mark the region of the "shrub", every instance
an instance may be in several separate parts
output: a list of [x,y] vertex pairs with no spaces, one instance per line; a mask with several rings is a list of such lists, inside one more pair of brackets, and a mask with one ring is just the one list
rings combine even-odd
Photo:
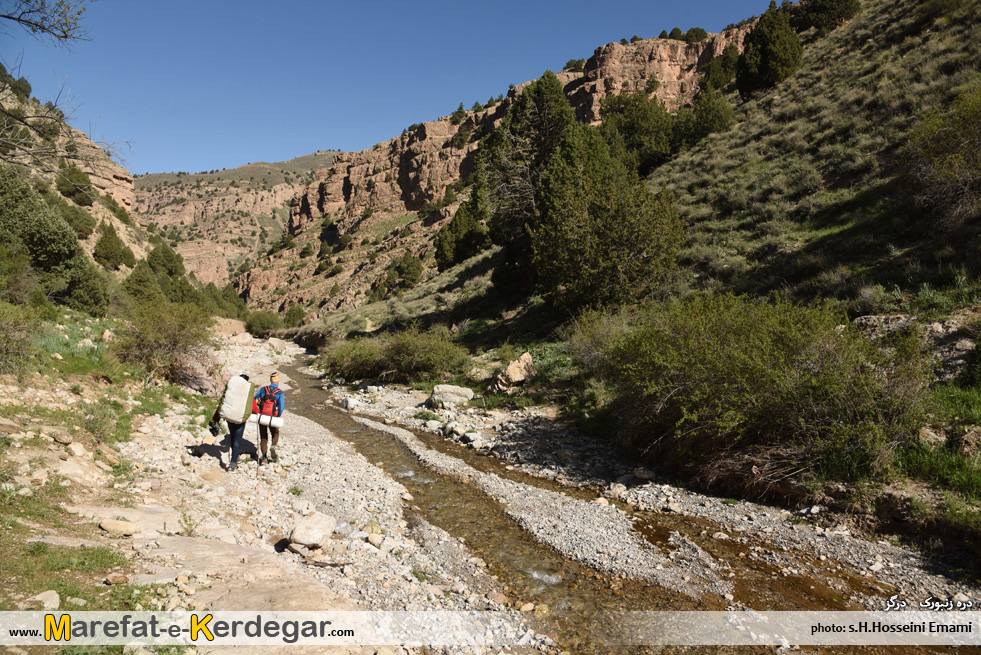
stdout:
[[461,102],[458,108],[453,113],[450,118],[451,123],[454,125],[458,125],[462,123],[466,119],[468,114],[466,110]]
[[[564,71],[573,72],[577,72],[579,73],[584,72],[585,59],[570,59],[563,68]],[[490,100],[493,101],[493,98]]]
[[187,384],[202,361],[206,359],[214,345],[212,334],[213,319],[202,308],[187,304],[170,304],[163,308],[158,305],[143,304],[135,306],[112,346],[112,351],[121,361],[139,366],[145,373],[148,380],[161,377],[175,384]]
[[394,379],[405,380],[433,379],[448,374],[455,374],[463,372],[470,359],[465,348],[453,342],[449,330],[444,326],[437,326],[424,332],[412,327],[390,337],[384,348],[384,357]]
[[328,345],[318,358],[318,366],[330,374],[335,376],[339,375],[351,380],[380,377],[386,370],[386,364],[383,355],[383,344],[376,338],[370,337],[338,341]]
[[703,76],[700,82],[701,86],[710,86],[717,89],[723,88],[735,79],[736,68],[740,53],[738,49],[733,43],[726,46],[721,55],[713,58],[705,67],[703,72]]
[[62,195],[74,201],[77,205],[84,206],[91,206],[93,203],[92,194],[94,193],[88,174],[73,165],[60,169],[56,181],[56,187]]
[[981,208],[981,144],[981,85],[976,84],[958,96],[950,106],[940,108],[923,116],[910,130],[907,152],[908,174],[919,190],[917,194],[918,202],[934,211],[939,221],[948,224],[977,216]]
[[692,27],[684,34],[684,40],[689,43],[697,43],[703,41],[708,38],[708,33],[704,28],[698,27]]
[[135,257],[131,249],[124,244],[111,224],[103,223],[100,227],[101,235],[94,248],[93,257],[97,263],[109,270],[117,270],[122,265],[132,268],[136,265]]
[[490,241],[486,228],[474,217],[472,203],[466,203],[459,208],[452,219],[438,231],[435,241],[435,256],[438,270],[443,271],[478,254],[490,245]]
[[283,317],[283,322],[286,327],[298,327],[306,316],[306,313],[301,305],[295,304],[289,308]]
[[406,252],[400,260],[396,264],[395,271],[401,279],[401,286],[404,288],[411,288],[422,278],[423,270],[422,262],[419,257],[408,252]]
[[22,374],[37,352],[33,344],[41,323],[34,312],[30,308],[15,306],[5,302],[0,302],[0,374]]
[[268,336],[272,331],[283,328],[283,323],[278,314],[271,311],[257,311],[250,314],[245,324],[246,330],[251,334],[258,337],[263,337]]
[[700,482],[765,492],[768,486],[786,479],[827,477],[856,480],[887,475],[894,463],[895,446],[913,441],[919,427],[927,384],[927,372],[916,335],[896,335],[886,349],[864,339],[829,303],[804,308],[782,299],[769,304],[730,295],[677,300],[616,317],[592,317],[579,324],[572,347],[582,365],[609,385],[613,393],[621,443],[637,449],[664,466],[692,474]]
[[424,332],[413,325],[407,330],[384,337],[365,337],[331,344],[319,357],[318,364],[331,375],[340,375],[348,379],[381,378],[402,381],[427,380],[463,372],[468,366],[470,359],[465,349],[454,342],[448,329],[439,325]]
[[817,29],[818,34],[824,35],[842,24],[856,15],[861,9],[860,0],[808,0],[800,3],[798,10],[794,14],[794,27],[799,33],[812,27]]

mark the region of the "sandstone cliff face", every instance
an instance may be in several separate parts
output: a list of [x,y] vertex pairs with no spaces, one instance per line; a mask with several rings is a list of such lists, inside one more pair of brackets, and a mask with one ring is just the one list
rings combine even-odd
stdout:
[[154,223],[165,234],[176,235],[179,240],[175,249],[184,259],[185,267],[203,283],[213,282],[220,287],[230,282],[229,264],[235,265],[263,250],[271,243],[280,240],[287,215],[285,208],[289,202],[305,186],[302,181],[272,183],[268,180],[256,182],[215,175],[185,175],[162,183],[153,176],[148,180],[140,178],[133,211],[139,214],[144,225]]
[[[253,308],[283,310],[298,303],[306,306],[312,315],[352,308],[368,301],[368,293],[384,283],[388,269],[405,251],[421,257],[427,267],[426,276],[435,274],[432,252],[436,231],[456,209],[455,203],[424,220],[414,214],[426,203],[442,198],[447,187],[472,172],[478,138],[493,128],[509,103],[529,82],[513,87],[505,102],[494,107],[470,113],[464,123],[454,126],[447,116],[414,126],[400,136],[360,152],[338,154],[331,168],[317,171],[315,179],[290,201],[287,232],[295,238],[296,247],[273,256],[233,282]],[[608,95],[645,88],[650,76],[661,82],[656,94],[672,110],[693,100],[698,91],[699,67],[721,53],[731,43],[741,49],[750,24],[693,44],[665,39],[651,39],[624,46],[616,42],[597,48],[581,75],[562,71],[558,76],[580,121],[598,124],[600,102]],[[327,258],[326,266],[343,269],[334,275],[316,274],[318,257],[302,258],[298,254],[305,245],[317,252],[322,238],[334,243],[343,235],[351,235],[350,243]]]
[[123,207],[128,211],[133,211],[134,197],[134,181],[131,174],[112,160],[103,148],[92,142],[86,134],[76,129],[72,129],[72,139],[78,148],[80,157],[77,166],[88,174],[91,182],[97,191],[101,194],[107,194],[111,196]]
[[697,94],[701,67],[717,56],[721,55],[726,46],[733,44],[742,52],[745,38],[755,22],[714,35],[697,44],[668,39],[649,39],[626,45],[612,43],[599,47],[586,63],[584,76],[572,85],[566,87],[567,94],[580,120],[594,124],[600,122],[600,102],[607,96],[646,88],[648,79],[653,77],[661,84],[655,93],[670,111],[676,111],[681,105],[690,103]]

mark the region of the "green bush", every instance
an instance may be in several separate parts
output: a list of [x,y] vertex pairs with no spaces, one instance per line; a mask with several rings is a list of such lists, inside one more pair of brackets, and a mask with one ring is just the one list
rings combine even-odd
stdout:
[[918,189],[917,198],[920,203],[933,211],[941,223],[952,223],[975,217],[981,212],[981,149],[978,145],[981,141],[981,84],[976,84],[960,94],[952,104],[937,109],[924,116],[910,129],[907,173]]
[[448,329],[443,326],[437,326],[424,332],[412,327],[390,337],[384,348],[384,355],[396,380],[408,380],[435,379],[442,376],[463,373],[470,360],[466,349],[454,342]]
[[367,337],[333,342],[322,351],[317,360],[317,366],[333,376],[342,376],[351,380],[376,378],[382,376],[386,371],[386,363],[383,353],[383,343],[375,337]]
[[427,331],[422,331],[413,326],[404,331],[383,337],[368,337],[336,342],[328,346],[318,359],[318,365],[331,375],[339,375],[349,379],[381,378],[399,381],[429,380],[459,374],[465,371],[470,362],[466,349],[454,342],[448,329],[443,326],[437,326]]
[[295,304],[289,308],[282,318],[283,322],[286,327],[298,327],[306,316],[306,312],[301,305]]
[[0,302],[0,374],[22,374],[37,354],[33,343],[40,327],[40,322],[37,316],[30,308],[15,306],[5,302]]
[[573,338],[573,349],[581,365],[604,382],[612,390],[614,415],[619,418],[619,443],[641,451],[657,464],[693,475],[698,482],[761,491],[784,480],[882,478],[895,468],[895,446],[913,441],[921,424],[928,375],[917,335],[896,335],[883,349],[864,338],[829,304],[802,307],[785,300],[765,303],[743,297],[725,295],[674,301],[614,317],[595,316],[582,321]]
[[132,268],[136,266],[135,256],[131,249],[124,244],[111,224],[103,223],[100,227],[101,235],[93,250],[93,259],[108,270],[117,270],[122,265]]
[[460,206],[451,220],[438,231],[435,241],[435,256],[438,270],[443,271],[478,254],[490,246],[490,240],[486,229],[474,215],[473,203],[469,202]]
[[159,305],[145,304],[136,306],[131,312],[128,321],[120,330],[117,338],[112,345],[113,354],[121,361],[140,367],[144,372],[148,380],[161,377],[175,384],[186,384],[201,362],[205,360],[214,344],[212,335],[213,319],[200,307],[187,304],[169,304],[163,307]]
[[283,328],[283,323],[278,314],[270,311],[257,311],[251,313],[245,323],[246,330],[251,334],[258,337],[263,337],[268,336],[272,331]]
[[450,118],[451,123],[454,125],[458,125],[462,123],[467,118],[468,114],[464,107],[462,101],[458,108],[453,113]]
[[90,178],[85,172],[73,165],[71,165],[59,170],[56,181],[56,187],[62,195],[74,201],[77,205],[84,206],[91,206],[93,203],[92,195],[96,192],[93,191]]
[[104,314],[108,307],[107,283],[87,258],[79,247],[77,234],[67,222],[47,205],[33,188],[10,167],[0,167],[0,243],[16,255],[23,253],[30,257],[29,269],[22,269],[23,275],[55,301],[94,315]]
[[861,9],[860,0],[806,0],[801,2],[793,17],[793,26],[799,33],[812,27],[817,29],[818,34],[824,35],[855,16]]

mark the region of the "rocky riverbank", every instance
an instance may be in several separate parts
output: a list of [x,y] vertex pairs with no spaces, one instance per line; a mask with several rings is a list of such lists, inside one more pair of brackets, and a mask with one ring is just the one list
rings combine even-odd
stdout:
[[[104,453],[55,440],[56,430],[33,431],[10,420],[3,426],[14,442],[13,458],[31,478],[19,476],[11,485],[28,490],[58,478],[72,491],[65,506],[87,538],[79,539],[57,530],[40,530],[30,539],[75,548],[108,545],[123,552],[131,564],[106,583],[148,585],[151,591],[137,600],[135,610],[519,610],[525,603],[505,596],[501,583],[458,540],[424,521],[407,522],[403,510],[412,499],[403,486],[316,423],[287,410],[278,462],[260,467],[251,457],[257,440],[254,426],[246,434],[247,443],[238,471],[228,472],[229,447],[220,439],[212,443],[205,414],[176,402],[159,414],[140,414],[140,401],[125,394],[116,402],[136,415],[130,440]],[[253,380],[264,382],[271,371],[300,354],[300,349],[284,342],[259,340],[240,334],[228,337],[218,356],[225,371],[248,373]],[[533,629],[533,614],[515,615],[502,638],[521,652],[560,652],[549,638]],[[40,387],[3,390],[36,405],[90,404],[55,380]],[[350,647],[340,651],[367,655],[423,652],[415,647]],[[113,477],[108,459],[130,463],[132,479]],[[67,601],[53,591],[40,594],[49,608],[65,607]],[[300,525],[324,529],[312,541],[298,538]],[[444,647],[426,652],[485,652],[478,648]],[[237,647],[236,652],[277,652],[276,648]],[[48,463],[37,473],[37,441]],[[13,599],[26,609],[40,602],[19,597]],[[281,383],[289,400],[290,380],[284,375]],[[220,648],[198,646],[196,652],[221,652]]]
[[[662,586],[677,588],[656,556],[634,560],[618,538],[610,536],[606,543],[631,565],[625,566],[595,555],[603,546],[578,547],[590,535],[581,522],[590,521],[599,534],[618,535],[623,513],[570,510],[578,519],[564,525],[551,519],[571,512],[543,499],[542,490],[495,489],[501,482],[489,483],[485,477],[422,448],[413,435],[395,425],[433,432],[481,454],[495,457],[512,469],[571,487],[595,490],[597,503],[614,502],[633,517],[657,522],[661,516],[688,523],[690,532],[674,530],[667,545],[673,552],[673,562],[701,563],[700,577],[730,600],[732,596],[717,579],[718,572],[731,573],[734,567],[766,567],[775,578],[790,578],[827,588],[845,607],[882,609],[891,595],[913,606],[931,597],[979,604],[981,590],[956,560],[933,553],[929,556],[900,546],[896,539],[867,539],[853,533],[848,517],[816,504],[793,510],[697,493],[671,484],[653,472],[622,463],[611,450],[556,422],[548,408],[527,408],[511,411],[468,406],[428,407],[426,394],[392,385],[367,384],[355,389],[327,382],[326,387],[338,405],[389,424],[375,427],[388,431],[405,442],[421,460],[436,469],[466,477],[503,503],[511,516],[539,538],[566,555],[605,571],[641,579],[652,576]],[[755,606],[738,595],[731,607]],[[531,499],[528,514],[520,510],[520,498]],[[673,578],[676,583],[692,576],[691,572]]]

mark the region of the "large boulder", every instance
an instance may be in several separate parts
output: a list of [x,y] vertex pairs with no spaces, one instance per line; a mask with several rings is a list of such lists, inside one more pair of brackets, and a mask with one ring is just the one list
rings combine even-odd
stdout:
[[430,406],[435,408],[444,407],[450,405],[458,405],[463,404],[474,398],[474,393],[472,389],[451,385],[436,385],[433,390],[432,394],[427,402]]
[[510,392],[517,386],[522,384],[536,375],[536,373],[530,353],[525,352],[516,360],[509,362],[503,371],[499,373],[492,387],[493,391]]
[[319,512],[315,512],[309,516],[303,518],[296,523],[289,537],[290,543],[299,544],[308,548],[325,548],[329,543],[337,521],[334,517],[328,516]]

